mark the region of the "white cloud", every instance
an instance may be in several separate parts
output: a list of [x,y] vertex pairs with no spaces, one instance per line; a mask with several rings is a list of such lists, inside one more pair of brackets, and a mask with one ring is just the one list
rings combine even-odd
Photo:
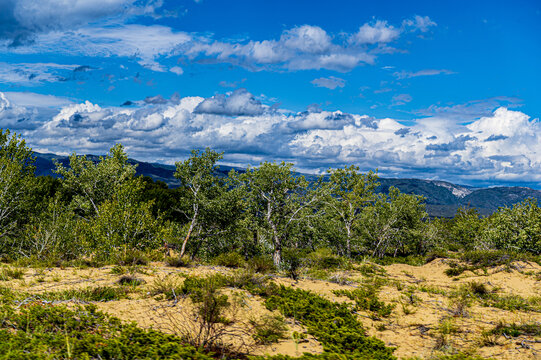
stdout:
[[[47,0],[38,4],[29,0],[22,0],[20,5],[12,0],[7,0],[9,4],[9,21],[5,21],[4,36],[0,24],[0,39],[7,39],[4,44],[0,43],[0,52],[13,52],[21,54],[40,53],[95,57],[119,56],[137,59],[139,64],[155,71],[167,71],[162,59],[171,56],[180,56],[190,61],[228,63],[251,70],[304,70],[323,69],[346,72],[364,64],[373,64],[379,54],[395,51],[389,45],[408,32],[402,28],[397,28],[381,20],[363,24],[356,33],[342,33],[334,36],[318,26],[304,25],[284,30],[277,39],[247,40],[218,40],[209,35],[183,32],[161,25],[146,25],[136,24],[129,20],[142,15],[158,16],[154,12],[162,6],[162,1],[107,0],[103,2],[80,0],[73,5],[59,6],[65,0]],[[411,20],[414,29],[427,27],[431,20],[426,17],[418,23]],[[24,16],[14,15],[26,9],[30,9]],[[177,73],[182,69],[176,66],[168,70]],[[20,35],[12,32],[20,28],[25,29]],[[38,11],[43,5],[44,11]]]
[[455,74],[457,73],[450,70],[444,69],[423,69],[425,70],[421,70],[414,72],[410,72],[406,71],[396,72],[392,75],[395,76],[398,80],[405,79],[423,76],[429,76],[442,75],[440,74],[446,75],[450,75]]
[[243,88],[234,91],[228,95],[218,94],[201,102],[194,110],[196,113],[220,115],[237,116],[245,115],[249,116],[260,115],[264,113],[266,109],[266,107],[262,105],[260,101],[256,100],[253,95]]
[[35,150],[57,153],[103,153],[116,142],[123,142],[131,157],[148,161],[173,162],[186,157],[191,149],[209,146],[226,153],[225,161],[238,166],[254,165],[263,160],[281,160],[294,161],[298,167],[315,172],[348,164],[362,164],[364,170],[378,168],[382,176],[438,177],[468,184],[472,180],[541,182],[541,123],[520,112],[501,107],[476,120],[463,125],[442,115],[420,118],[407,125],[396,119],[371,117],[364,115],[317,109],[296,114],[262,104],[244,88],[231,93],[208,98],[190,97],[165,101],[140,101],[133,107],[104,107],[89,102],[61,104],[61,99],[42,99],[40,107],[28,107],[32,95],[0,94],[0,127],[9,127],[21,133]]
[[54,82],[63,80],[70,76],[73,71],[79,67],[79,65],[69,64],[43,63],[10,63],[0,62],[0,83],[23,85],[29,86],[47,82]]
[[170,68],[169,71],[174,73],[178,75],[182,75],[184,72],[182,68],[177,66]]
[[391,105],[393,106],[397,106],[404,105],[412,101],[412,99],[411,95],[407,94],[397,94],[392,97],[392,101]]
[[397,39],[400,35],[400,30],[397,29],[390,25],[385,21],[378,20],[372,24],[367,23],[362,25],[356,33],[351,36],[350,41],[355,44],[369,44],[386,43],[391,42]]
[[331,76],[327,78],[318,78],[311,81],[312,84],[318,87],[324,87],[333,90],[337,88],[338,87],[342,88],[345,86],[346,82],[344,79],[332,76]]
[[102,27],[86,27],[68,32],[51,32],[39,35],[32,46],[21,46],[10,51],[21,53],[59,53],[76,56],[105,57],[115,56],[136,58],[141,65],[156,71],[166,71],[165,67],[158,62],[159,57],[172,55],[176,48],[191,40],[191,36],[183,32],[174,32],[171,28],[158,25],[149,26],[134,24],[127,25],[117,25]]
[[407,19],[403,21],[403,26],[413,28],[414,30],[418,30],[424,33],[425,32],[430,31],[428,30],[432,27],[436,26],[438,25],[427,16],[423,16],[415,15],[413,19]]
[[0,25],[0,37],[8,40],[13,45],[20,45],[32,40],[36,34],[76,28],[100,19],[110,17],[117,17],[123,14],[139,10],[139,6],[133,6],[136,0],[105,0],[101,1],[85,0],[70,1],[62,0],[43,0],[38,2],[31,0],[5,0],[0,3],[1,20]]

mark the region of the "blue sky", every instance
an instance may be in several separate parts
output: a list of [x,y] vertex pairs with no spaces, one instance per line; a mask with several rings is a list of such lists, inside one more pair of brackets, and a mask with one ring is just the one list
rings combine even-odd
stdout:
[[241,166],[256,165],[263,160],[291,160],[299,170],[318,173],[330,167],[357,164],[364,170],[378,168],[381,176],[416,177],[446,180],[469,184],[524,184],[541,187],[541,126],[538,120],[541,110],[538,89],[541,78],[541,4],[537,1],[221,1],[114,0],[92,1],[42,0],[0,0],[0,126],[21,133],[36,151],[59,153],[103,153],[116,142],[124,143],[131,157],[148,161],[169,163],[186,158],[190,149],[209,146],[225,153],[224,163]]

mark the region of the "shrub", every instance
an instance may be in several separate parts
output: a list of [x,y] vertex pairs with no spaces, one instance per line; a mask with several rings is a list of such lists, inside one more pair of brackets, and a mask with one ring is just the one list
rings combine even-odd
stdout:
[[253,328],[254,334],[252,335],[257,344],[268,344],[275,343],[284,338],[288,329],[286,325],[283,317],[279,315],[264,315],[257,319],[251,319],[250,322]]
[[294,248],[289,249],[285,249],[283,252],[282,261],[283,270],[284,269],[289,277],[295,280],[298,280],[300,273],[301,268],[303,264],[303,260],[305,253],[301,250]]
[[171,300],[175,300],[178,296],[182,295],[182,286],[176,277],[169,276],[167,277],[160,277],[154,280],[154,281],[150,286],[149,292],[151,296],[161,295],[165,296],[166,299]]
[[274,285],[270,291],[271,295],[264,301],[268,310],[279,310],[284,316],[292,317],[307,327],[308,333],[312,334],[323,346],[325,351],[321,357],[331,359],[337,358],[350,359],[370,359],[387,360],[396,359],[392,354],[393,348],[386,347],[382,341],[366,335],[362,325],[351,312],[347,305],[334,303],[320,296],[304,290]]
[[149,260],[145,253],[139,250],[135,249],[128,249],[125,251],[121,251],[116,254],[115,262],[119,265],[126,266],[147,265],[149,262]]
[[164,334],[157,331],[140,329],[133,324],[122,324],[119,320],[98,311],[95,306],[77,307],[70,309],[64,306],[43,305],[38,303],[20,307],[20,311],[14,311],[11,307],[4,308],[8,321],[0,322],[0,352],[7,359],[62,359],[66,358],[77,359],[179,359],[212,360],[210,356],[189,345],[184,344],[177,336]]
[[524,336],[522,335],[531,336],[541,336],[541,323],[537,323],[517,324],[515,323],[507,324],[500,322],[495,328],[490,331],[491,334],[505,335],[513,337]]
[[221,254],[215,258],[214,259],[214,264],[231,268],[236,268],[243,267],[245,262],[244,258],[239,254],[236,252],[227,252],[229,253],[225,253]]
[[172,257],[167,257],[165,261],[168,266],[175,267],[192,267],[193,263],[188,256],[178,257],[180,256],[170,256]]
[[333,253],[331,249],[325,248],[321,248],[309,254],[308,253],[306,264],[311,267],[318,269],[334,269],[339,267],[343,265],[343,261],[341,257]]
[[249,259],[246,263],[247,268],[255,272],[259,273],[263,273],[263,274],[274,271],[276,270],[272,259],[268,257],[262,256],[256,256],[254,257]]
[[334,290],[333,293],[338,296],[345,296],[351,300],[355,301],[355,310],[364,310],[369,311],[380,317],[389,317],[394,307],[392,304],[386,304],[378,299],[376,286],[372,285],[367,285],[351,291],[349,290]]
[[118,284],[123,285],[133,286],[133,287],[141,285],[145,283],[145,281],[136,277],[135,276],[130,274],[131,275],[125,275],[119,278],[119,280],[117,282]]

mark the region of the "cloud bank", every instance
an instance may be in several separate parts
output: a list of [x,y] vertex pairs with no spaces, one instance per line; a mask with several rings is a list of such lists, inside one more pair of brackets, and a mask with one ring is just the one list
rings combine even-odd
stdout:
[[541,182],[541,124],[524,113],[501,107],[471,122],[459,123],[439,115],[420,118],[407,125],[397,119],[371,117],[367,115],[345,113],[340,111],[322,111],[316,108],[302,112],[291,112],[263,104],[245,89],[239,89],[231,93],[219,94],[209,98],[191,97],[166,99],[160,96],[148,97],[149,101],[139,101],[135,107],[103,107],[89,102],[73,103],[64,99],[42,98],[39,106],[29,107],[31,93],[0,93],[0,127],[8,127],[22,134],[36,151],[59,153],[103,153],[116,142],[124,143],[131,157],[142,160],[171,163],[186,157],[191,149],[209,147],[225,152],[225,163],[241,166],[255,165],[264,160],[291,160],[302,171],[321,172],[327,168],[357,163],[365,170],[378,168],[383,176],[408,176],[438,178],[468,183],[483,180],[498,182]]

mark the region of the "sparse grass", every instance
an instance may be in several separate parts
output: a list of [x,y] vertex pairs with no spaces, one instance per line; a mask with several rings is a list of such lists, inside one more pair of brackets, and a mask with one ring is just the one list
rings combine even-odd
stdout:
[[128,288],[124,287],[99,286],[97,287],[93,287],[81,289],[74,289],[44,293],[39,295],[39,299],[50,301],[81,301],[85,302],[108,301],[118,300],[127,298],[130,291]]
[[528,336],[533,336],[537,337],[541,336],[541,322],[533,323],[521,323],[523,324],[512,323],[508,324],[501,322],[495,326],[489,333],[493,334],[502,335],[506,335],[512,337],[516,337],[525,335]]
[[18,280],[22,279],[25,274],[25,271],[19,268],[11,267],[3,267],[0,271],[0,281],[8,281],[13,279],[17,279]]
[[173,300],[177,299],[177,296],[182,296],[182,285],[177,277],[171,276],[164,277],[160,277],[156,278],[152,284],[150,285],[149,292],[150,295],[155,296],[161,295],[162,296],[169,300]]

